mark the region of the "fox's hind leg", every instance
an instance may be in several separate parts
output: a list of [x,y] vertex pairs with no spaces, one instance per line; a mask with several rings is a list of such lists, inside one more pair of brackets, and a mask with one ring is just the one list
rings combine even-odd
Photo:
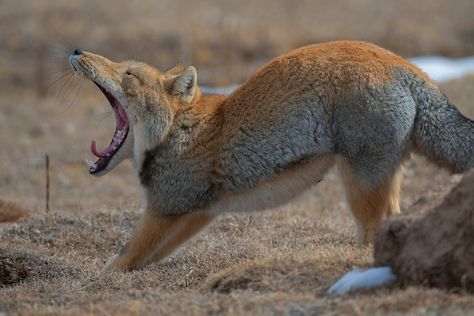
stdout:
[[401,187],[403,179],[404,173],[404,169],[403,165],[399,165],[401,166],[397,169],[392,178],[391,185],[389,203],[388,210],[387,208],[386,216],[390,216],[391,215],[400,213],[400,208],[399,204]]
[[122,249],[120,253],[113,256],[109,259],[100,274],[110,271],[128,271],[145,266],[147,264],[162,259],[173,252],[178,246],[189,239],[211,222],[214,216],[208,212],[198,211],[182,215],[172,216],[162,216],[152,211],[145,211],[137,226],[133,237],[127,245]]
[[356,241],[359,246],[366,245],[373,241],[374,234],[384,217],[396,213],[400,213],[399,202],[400,187],[403,175],[403,171],[401,166],[393,173],[386,176],[381,182],[376,185],[367,185],[361,181],[348,163],[341,158],[338,162],[339,169],[342,177],[348,202],[355,220],[356,228]]

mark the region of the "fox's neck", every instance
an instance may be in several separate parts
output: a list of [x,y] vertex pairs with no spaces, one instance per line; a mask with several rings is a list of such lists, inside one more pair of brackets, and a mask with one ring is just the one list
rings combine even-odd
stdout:
[[213,175],[221,147],[222,123],[221,115],[219,111],[219,101],[224,98],[204,97],[209,100],[202,107],[194,106],[183,110],[174,117],[173,123],[165,139],[157,146],[151,150],[145,151],[142,165],[138,172],[139,178],[149,203],[160,205],[160,210],[164,215],[168,212],[180,212],[199,207],[212,199],[220,192],[219,185],[214,179]]
[[202,95],[196,103],[191,107],[178,114],[175,118],[169,137],[168,141],[175,142],[181,142],[184,140],[185,144],[181,144],[181,149],[186,146],[186,151],[190,151],[195,155],[202,154],[207,156],[208,158],[219,151],[219,145],[223,121],[221,110],[221,106],[228,97],[219,95]]
[[[135,154],[136,166],[139,172],[146,160],[148,159],[164,161],[168,161],[171,165],[178,161],[186,161],[186,163],[197,163],[201,164],[201,160],[211,162],[218,156],[222,126],[222,116],[220,108],[226,97],[215,95],[202,95],[194,105],[188,108],[184,109],[175,115],[172,125],[170,127],[166,137],[156,146],[147,149],[147,144],[141,144],[135,138],[135,144],[142,147],[143,155],[137,155],[138,149]],[[137,124],[136,129],[138,133],[143,133],[142,128]]]

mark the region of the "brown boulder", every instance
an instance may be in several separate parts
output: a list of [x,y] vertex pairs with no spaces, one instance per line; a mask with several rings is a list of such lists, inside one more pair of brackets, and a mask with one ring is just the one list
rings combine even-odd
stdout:
[[439,287],[458,287],[474,289],[474,170],[470,170],[462,179],[446,196],[440,205],[425,213],[418,207],[400,216],[395,216],[384,224],[376,235],[374,246],[375,266],[390,266],[403,284],[422,284]]

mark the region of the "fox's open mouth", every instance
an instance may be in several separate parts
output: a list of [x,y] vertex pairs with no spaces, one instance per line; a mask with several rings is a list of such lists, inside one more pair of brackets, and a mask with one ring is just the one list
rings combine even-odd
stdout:
[[114,110],[116,121],[116,129],[109,147],[102,151],[97,150],[95,140],[91,141],[91,150],[94,155],[99,158],[94,164],[90,166],[89,173],[92,174],[96,174],[100,172],[105,169],[111,160],[113,156],[117,153],[123,144],[127,136],[129,129],[129,123],[127,115],[121,103],[109,92],[100,85],[94,82],[97,86],[102,92],[105,96]]

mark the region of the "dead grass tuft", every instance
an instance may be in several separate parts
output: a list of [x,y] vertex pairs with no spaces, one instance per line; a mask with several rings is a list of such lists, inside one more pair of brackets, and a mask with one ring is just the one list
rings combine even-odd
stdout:
[[64,275],[65,270],[61,268],[51,261],[31,254],[0,248],[0,286],[10,286],[25,281],[30,278],[34,278],[49,279],[58,277]]
[[22,208],[14,203],[0,200],[0,223],[5,222],[13,222],[25,217],[28,215],[28,211],[23,208]]
[[231,291],[251,289],[260,292],[273,292],[277,291],[298,292],[303,292],[308,289],[312,289],[316,293],[323,294],[328,285],[343,273],[354,266],[367,267],[371,264],[371,248],[359,249],[352,247],[341,247],[335,248],[325,247],[316,251],[302,251],[259,258],[248,262],[230,267],[210,277],[206,284],[211,290],[223,293],[230,293]]

